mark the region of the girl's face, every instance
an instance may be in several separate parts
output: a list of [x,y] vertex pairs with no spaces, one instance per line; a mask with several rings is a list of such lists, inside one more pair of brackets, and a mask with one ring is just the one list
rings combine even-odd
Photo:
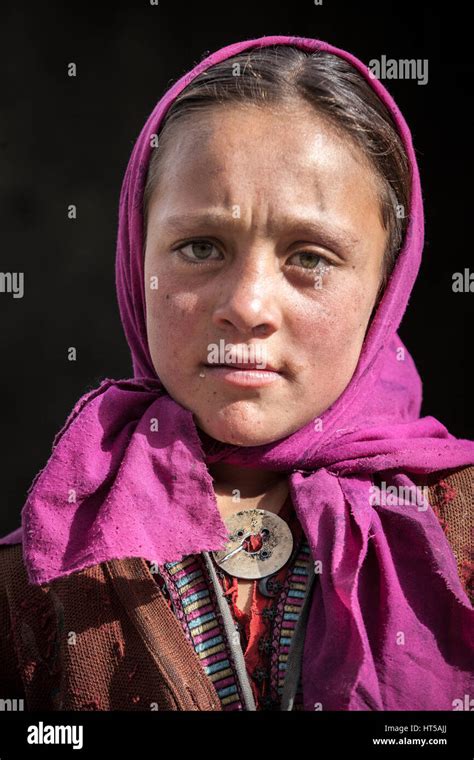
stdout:
[[[381,222],[376,179],[361,151],[303,104],[292,110],[236,106],[216,108],[175,126],[175,132],[163,155],[160,176],[149,206],[145,263],[146,318],[149,349],[156,372],[171,397],[193,413],[196,424],[215,439],[237,445],[259,445],[279,440],[319,416],[344,392],[356,367],[382,275],[383,254],[389,237]],[[239,362],[244,369],[218,367],[216,363]]]

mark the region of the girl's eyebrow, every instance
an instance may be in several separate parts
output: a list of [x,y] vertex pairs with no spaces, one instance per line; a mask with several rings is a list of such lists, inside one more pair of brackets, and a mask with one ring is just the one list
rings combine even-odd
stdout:
[[[360,243],[360,239],[351,234],[349,230],[336,225],[320,221],[312,217],[294,217],[284,216],[278,223],[278,227],[282,232],[302,234],[306,233],[310,236],[318,238],[324,245],[338,249],[343,253],[345,249],[354,247]],[[239,222],[239,217],[234,218],[228,210],[222,211],[206,211],[194,213],[186,212],[165,217],[163,225],[175,232],[183,232],[193,227],[204,226],[217,228],[230,227],[234,228]],[[272,221],[269,226],[270,230],[276,232],[277,226]]]

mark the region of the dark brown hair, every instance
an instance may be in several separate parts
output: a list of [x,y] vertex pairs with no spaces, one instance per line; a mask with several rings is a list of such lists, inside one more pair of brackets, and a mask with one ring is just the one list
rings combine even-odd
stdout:
[[297,105],[298,100],[309,103],[320,117],[327,119],[339,132],[350,137],[368,158],[378,180],[382,222],[389,235],[384,257],[383,279],[379,291],[380,296],[390,275],[402,244],[407,225],[411,183],[410,164],[401,138],[390,112],[361,73],[347,61],[336,55],[323,51],[305,51],[291,45],[274,45],[247,50],[212,66],[197,76],[177,97],[167,112],[160,128],[158,142],[151,159],[145,184],[143,212],[145,241],[149,205],[159,174],[161,158],[177,121],[208,109],[231,104],[252,104],[260,106],[286,104]]

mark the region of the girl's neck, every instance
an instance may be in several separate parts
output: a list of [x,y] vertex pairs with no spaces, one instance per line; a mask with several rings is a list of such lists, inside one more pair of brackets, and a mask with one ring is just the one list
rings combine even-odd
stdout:
[[214,481],[214,490],[221,515],[226,516],[245,509],[259,508],[278,513],[286,499],[289,491],[287,474],[252,468],[245,468],[223,463],[216,463],[207,467]]

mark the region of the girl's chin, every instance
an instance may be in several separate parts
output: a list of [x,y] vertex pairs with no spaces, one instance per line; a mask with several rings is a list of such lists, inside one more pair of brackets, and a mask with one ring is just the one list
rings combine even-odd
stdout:
[[246,447],[263,445],[271,443],[285,436],[285,434],[271,430],[266,431],[264,430],[257,431],[250,425],[243,427],[232,426],[231,428],[225,426],[203,425],[197,423],[198,427],[202,430],[209,436],[218,441],[224,444]]
[[220,405],[215,403],[214,407],[194,405],[193,414],[195,424],[209,436],[224,444],[246,447],[270,444],[286,437],[301,427],[301,422],[293,417],[289,419],[281,412],[282,404],[267,404],[261,406],[253,401],[245,400]]

